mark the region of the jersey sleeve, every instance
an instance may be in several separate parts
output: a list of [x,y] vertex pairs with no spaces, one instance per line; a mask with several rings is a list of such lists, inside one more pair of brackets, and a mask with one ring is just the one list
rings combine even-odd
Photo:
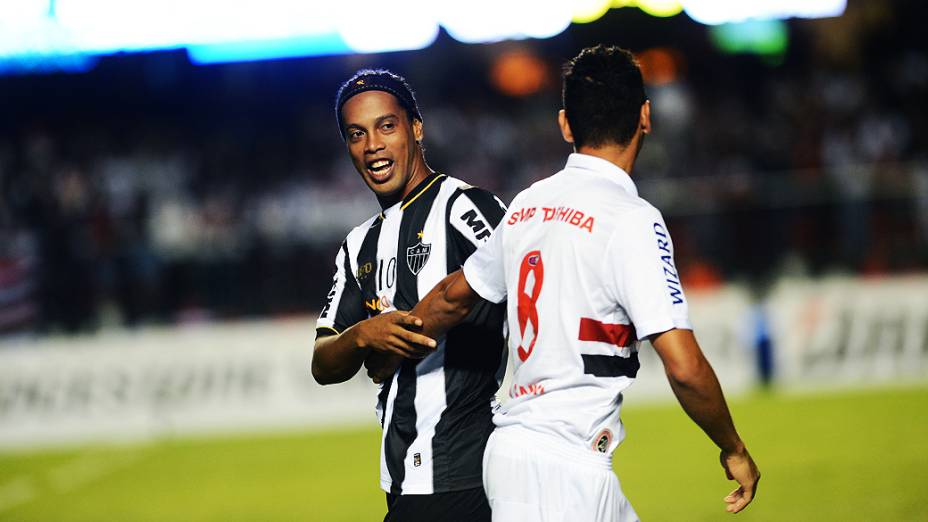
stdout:
[[326,298],[326,302],[316,323],[316,338],[338,334],[358,322],[367,318],[367,314],[364,308],[360,288],[352,272],[346,240],[342,245],[336,257],[333,284]]
[[[496,247],[492,246],[494,240],[499,241],[498,226],[506,212],[505,205],[490,192],[477,188],[463,189],[449,205],[449,238],[455,246],[457,257],[460,261],[459,266],[463,265],[465,276],[473,289],[486,300],[495,303],[501,303],[506,297],[505,284],[500,274],[499,281],[502,285],[502,289],[495,287],[491,280],[495,274],[489,273],[498,264],[502,273],[502,257],[496,258],[495,250],[501,251],[501,244]],[[487,251],[478,257],[478,253],[490,247],[493,252]],[[449,266],[449,271],[456,270],[457,266]]]
[[460,191],[450,203],[448,208],[449,240],[452,241],[462,262],[480,246],[488,241],[493,231],[501,221],[506,211],[504,204],[495,196],[491,193],[482,189],[471,187]]
[[506,297],[506,288],[503,255],[503,237],[504,231],[503,227],[499,227],[492,234],[488,241],[483,245],[472,255],[468,258],[463,267],[463,271],[468,283],[474,291],[486,300],[495,303],[501,303]]
[[608,244],[605,259],[607,273],[613,273],[612,290],[616,299],[629,316],[640,340],[654,334],[676,328],[692,329],[688,314],[688,306],[673,258],[673,247],[669,232],[659,211],[649,206],[631,212],[622,217]]

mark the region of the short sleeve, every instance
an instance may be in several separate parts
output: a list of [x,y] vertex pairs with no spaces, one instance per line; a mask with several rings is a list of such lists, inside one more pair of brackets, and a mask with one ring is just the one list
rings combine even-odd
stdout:
[[501,303],[506,297],[506,289],[503,256],[503,243],[504,227],[499,227],[493,232],[488,241],[484,244],[472,255],[468,258],[463,267],[463,271],[469,285],[485,300],[495,303]]
[[332,287],[326,297],[326,302],[316,323],[317,338],[329,335],[339,334],[349,327],[367,318],[367,313],[363,306],[360,288],[352,272],[348,253],[347,242],[343,242],[336,257]]
[[618,302],[630,317],[639,339],[674,328],[692,329],[688,314],[688,306],[673,258],[673,246],[669,232],[659,211],[648,205],[624,215],[609,242],[605,259],[607,273],[613,273],[612,290]]
[[488,241],[493,231],[499,224],[506,211],[505,205],[495,196],[491,193],[479,188],[471,187],[460,191],[449,204],[448,212],[449,234],[452,240],[462,255],[460,259],[465,259],[479,247]]

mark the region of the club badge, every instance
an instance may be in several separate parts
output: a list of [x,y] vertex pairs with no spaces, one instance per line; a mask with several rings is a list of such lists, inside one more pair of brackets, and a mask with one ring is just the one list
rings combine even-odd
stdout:
[[602,453],[606,453],[608,450],[613,438],[613,435],[611,431],[607,429],[603,429],[594,439],[593,444],[593,449],[598,452]]
[[406,251],[406,258],[407,264],[411,272],[415,275],[417,275],[428,261],[431,249],[431,244],[423,244],[420,237],[420,241],[415,245],[408,247]]

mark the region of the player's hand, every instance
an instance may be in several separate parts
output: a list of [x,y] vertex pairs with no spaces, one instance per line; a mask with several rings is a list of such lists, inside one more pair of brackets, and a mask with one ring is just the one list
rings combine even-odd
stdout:
[[369,354],[364,362],[368,377],[372,379],[374,383],[379,384],[393,377],[396,371],[399,367],[404,359],[391,353],[379,352],[374,351]]
[[744,509],[754,498],[760,477],[760,473],[757,467],[746,448],[742,447],[741,451],[729,453],[723,451],[720,455],[721,466],[725,469],[727,479],[738,481],[739,487],[723,499],[727,503],[726,512],[737,513]]
[[373,351],[396,355],[405,358],[420,359],[430,354],[438,344],[432,339],[415,331],[422,327],[422,320],[404,311],[393,311],[380,314],[357,324],[357,340],[358,346],[368,348]]

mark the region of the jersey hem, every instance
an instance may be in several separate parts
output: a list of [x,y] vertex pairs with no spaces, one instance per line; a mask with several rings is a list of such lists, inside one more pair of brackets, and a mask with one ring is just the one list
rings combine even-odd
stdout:
[[316,328],[317,338],[325,336],[338,335],[342,333],[333,327],[325,326],[317,326]]
[[637,336],[639,341],[646,340],[649,336],[665,332],[673,329],[694,330],[691,324],[688,320],[678,319],[672,320],[670,326],[664,323],[660,323],[652,325],[646,325],[639,330],[637,325],[636,325]]
[[471,273],[475,270],[466,262],[462,268],[465,278],[473,290],[484,299],[495,304],[499,304],[505,299],[505,294],[499,295],[491,291],[488,285]]

